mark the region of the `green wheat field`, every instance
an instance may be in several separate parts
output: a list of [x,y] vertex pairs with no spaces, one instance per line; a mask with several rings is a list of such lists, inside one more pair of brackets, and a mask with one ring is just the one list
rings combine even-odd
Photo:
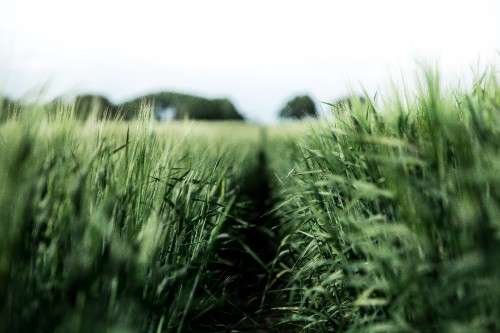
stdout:
[[500,332],[500,82],[492,69],[476,79],[470,91],[442,86],[436,70],[423,71],[417,93],[396,91],[382,103],[372,103],[368,97],[348,105],[331,105],[330,116],[317,120],[286,123],[267,127],[239,122],[156,122],[145,105],[140,118],[133,121],[77,119],[75,106],[35,105],[20,107],[6,101],[0,104],[0,326],[2,332],[389,332]]

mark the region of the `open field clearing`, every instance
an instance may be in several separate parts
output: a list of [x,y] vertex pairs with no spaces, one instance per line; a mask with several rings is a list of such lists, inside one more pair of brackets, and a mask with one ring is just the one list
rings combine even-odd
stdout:
[[333,118],[308,122],[293,122],[267,127],[239,122],[155,122],[145,107],[139,120],[127,121],[78,120],[69,109],[41,107],[14,110],[2,102],[0,130],[0,329],[5,332],[482,332],[500,332],[500,106],[500,84],[492,71],[477,79],[473,91],[444,91],[435,72],[424,73],[419,93],[388,100],[381,109],[368,99],[332,107]]

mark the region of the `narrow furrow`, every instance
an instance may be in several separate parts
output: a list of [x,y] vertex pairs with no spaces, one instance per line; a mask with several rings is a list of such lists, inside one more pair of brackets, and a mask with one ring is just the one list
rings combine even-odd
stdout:
[[[278,223],[277,219],[271,212],[274,204],[273,199],[273,194],[267,156],[264,147],[265,141],[263,137],[258,153],[256,166],[245,171],[243,175],[238,196],[230,217],[223,232],[228,237],[222,237],[217,252],[218,256],[211,264],[209,269],[220,271],[219,281],[220,285],[214,286],[214,290],[223,290],[222,301],[214,309],[196,320],[192,327],[193,331],[203,331],[203,327],[220,327],[220,332],[283,332],[287,329],[277,326],[280,320],[279,312],[271,310],[281,304],[276,292],[269,289],[270,282],[276,274],[275,260],[280,242],[276,227]],[[274,290],[279,286],[275,285]]]

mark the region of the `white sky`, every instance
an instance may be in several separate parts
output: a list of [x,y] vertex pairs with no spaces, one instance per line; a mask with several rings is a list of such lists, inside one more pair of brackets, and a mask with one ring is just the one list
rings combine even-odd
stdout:
[[498,63],[500,59],[500,0],[341,0],[311,0],[305,1],[258,0],[248,1],[226,0],[200,0],[164,1],[146,0],[127,1],[121,0],[0,0],[0,89],[17,98],[48,82],[47,96],[52,97],[61,93],[101,92],[117,103],[144,93],[168,90],[192,93],[210,97],[230,97],[242,113],[250,119],[271,122],[288,99],[299,93],[308,93],[320,101],[331,101],[363,86],[372,94],[403,74],[411,80],[418,62],[436,61],[444,73],[458,74],[471,73],[470,65]]

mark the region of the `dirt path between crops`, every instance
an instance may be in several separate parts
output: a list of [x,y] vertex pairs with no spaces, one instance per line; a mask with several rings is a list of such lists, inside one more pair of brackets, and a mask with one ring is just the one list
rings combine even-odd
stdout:
[[268,162],[264,147],[264,142],[258,154],[258,164],[254,170],[249,170],[242,183],[237,203],[228,222],[228,233],[237,234],[234,239],[220,255],[224,262],[219,265],[226,265],[219,281],[226,281],[225,286],[228,296],[223,305],[202,319],[217,323],[208,327],[220,326],[220,332],[294,332],[292,328],[280,323],[282,313],[275,308],[286,305],[286,295],[280,294],[279,289],[285,285],[281,280],[273,281],[278,271],[275,261],[280,241],[277,231],[278,220],[271,212],[274,204],[271,182],[271,174],[268,168]]

